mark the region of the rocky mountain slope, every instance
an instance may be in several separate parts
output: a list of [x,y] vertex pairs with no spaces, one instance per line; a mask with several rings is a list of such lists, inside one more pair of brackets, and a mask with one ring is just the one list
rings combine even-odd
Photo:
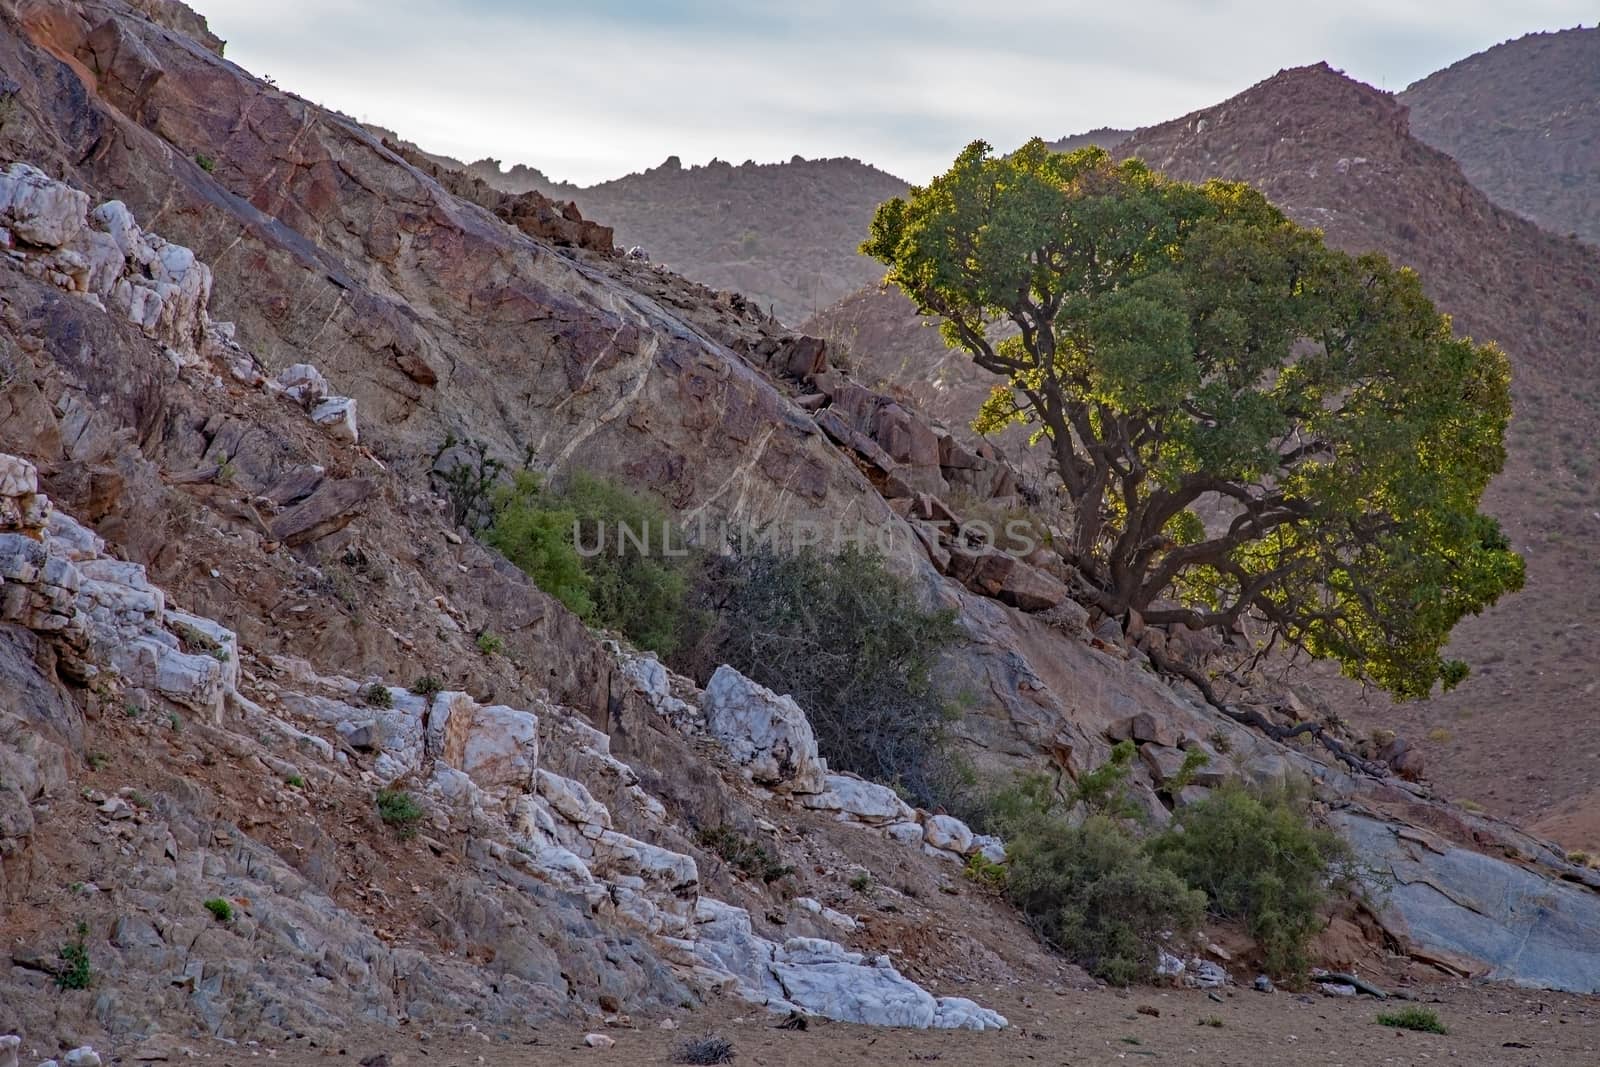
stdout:
[[1408,87],[1399,98],[1411,111],[1411,130],[1416,137],[1458,159],[1467,177],[1497,202],[1560,236],[1572,234],[1592,244],[1600,244],[1600,28],[1581,27],[1553,33],[1535,33],[1504,43],[1467,58]]
[[[1401,706],[1341,690],[1339,703],[1357,702],[1365,725],[1398,729],[1423,751],[1436,781],[1455,796],[1517,818],[1544,819],[1576,850],[1600,841],[1600,824],[1582,817],[1599,785],[1592,756],[1600,749],[1600,727],[1588,713],[1595,690],[1585,668],[1588,605],[1600,592],[1600,572],[1588,547],[1600,528],[1600,443],[1590,429],[1600,424],[1600,389],[1590,384],[1600,364],[1600,253],[1547,232],[1497,206],[1467,181],[1454,161],[1409,134],[1406,109],[1393,98],[1320,66],[1286,71],[1227,102],[1134,135],[1119,148],[1187,181],[1221,176],[1255,184],[1300,222],[1324,228],[1333,244],[1352,250],[1376,249],[1419,270],[1429,293],[1467,335],[1497,340],[1512,358],[1516,413],[1508,440],[1510,460],[1485,499],[1529,560],[1528,588],[1459,629],[1456,650],[1478,668],[1459,690],[1424,704]],[[934,330],[918,325],[909,302],[898,293],[868,288],[805,324],[806,329],[849,345],[862,375],[892,383],[917,404],[955,425],[975,409],[994,381],[945,348]],[[1561,738],[1561,745],[1528,747],[1527,736]],[[1014,452],[1024,443],[1019,435],[1003,442]]]
[[[437,471],[455,440],[552,472],[581,466],[658,492],[679,514],[761,526],[845,522],[887,547],[890,562],[956,615],[964,636],[941,669],[970,697],[957,731],[984,773],[1040,768],[1071,777],[1101,763],[1118,736],[1140,743],[1133,786],[1154,821],[1170,817],[1181,744],[1208,746],[1217,776],[1308,777],[1389,890],[1358,917],[1342,917],[1323,958],[1345,967],[1367,960],[1591,991],[1600,950],[1571,932],[1600,926],[1600,875],[1510,825],[1443,805],[1426,788],[1250,731],[1140,667],[1162,632],[1095,634],[1050,567],[956,538],[956,489],[980,505],[1015,502],[1018,481],[1007,466],[829,365],[826,345],[781,329],[749,303],[616,253],[608,228],[538,194],[509,195],[264,83],[224,59],[185,7],[156,0],[0,0],[0,60],[11,105],[0,128],[0,865],[0,1033],[20,1029],[43,1050],[95,1042],[121,1056],[156,1052],[170,1034],[334,1047],[355,1025],[524,1041],[542,1020],[620,1028],[725,1001],[857,1022],[976,1029],[1003,1025],[981,992],[1000,984],[1061,988],[1075,976],[1040,947],[1015,914],[961,878],[963,857],[1003,849],[943,813],[913,810],[885,787],[828,771],[801,707],[724,669],[699,686],[596,634],[457,526]],[[730,863],[711,842],[728,834],[760,845],[792,873],[769,882]],[[1302,712],[1262,695],[1279,719]]]

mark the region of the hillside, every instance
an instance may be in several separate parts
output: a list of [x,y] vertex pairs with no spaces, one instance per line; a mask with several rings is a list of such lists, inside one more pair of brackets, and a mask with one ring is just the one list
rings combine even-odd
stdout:
[[1593,244],[1600,244],[1600,27],[1579,28],[1552,33],[1536,33],[1489,48],[1415,83],[1400,94],[1399,100],[1410,108],[1414,136],[1456,158],[1468,178],[1495,201],[1558,235],[1574,234]]
[[614,227],[621,246],[642,246],[653,260],[714,289],[736,291],[791,325],[881,276],[879,266],[856,253],[876,205],[905,191],[906,182],[852,158],[806,160],[796,156],[787,163],[734,165],[720,161],[684,168],[675,156],[655,168],[585,188],[548,181],[539,171],[519,165],[506,172],[495,160],[480,161],[465,169],[496,187],[512,192],[536,191],[576,203],[585,214]]
[[[650,494],[682,523],[701,519],[708,558],[747,528],[813,545],[820,530],[876,546],[913,596],[952,622],[933,680],[951,698],[950,741],[978,784],[1040,772],[1063,787],[1124,752],[1124,799],[1158,828],[1229,781],[1315,783],[1317,817],[1348,842],[1371,897],[1331,905],[1309,947],[1317,963],[1419,996],[1448,996],[1469,1041],[1501,1043],[1533,1015],[1474,978],[1587,994],[1600,990],[1600,871],[1498,818],[1455,806],[1381,762],[1372,740],[1301,714],[1270,689],[1243,693],[1230,715],[1146,668],[1153,648],[1198,668],[1208,650],[1163,625],[1127,634],[1076,603],[1048,550],[1021,558],[963,534],[960,517],[1004,512],[1022,499],[1015,470],[831,363],[827,344],[783,328],[739,294],[719,293],[618,250],[610,227],[535,191],[515,195],[251,75],[175,0],[0,0],[0,66],[8,108],[0,125],[0,947],[0,1061],[151,1062],[239,1062],[242,1050],[279,1062],[570,1062],[573,1055],[628,1063],[715,1023],[737,1028],[741,1061],[803,1062],[849,1043],[851,1057],[1014,1063],[1055,1027],[1088,1053],[1128,1035],[1127,993],[1102,989],[1045,944],[991,882],[1009,847],[931,801],[917,808],[887,782],[848,774],[822,728],[828,697],[804,707],[719,660],[681,670],[584,621],[487,543],[467,504],[501,483],[484,456],[556,483],[578,471]],[[1362,1001],[1206,995],[1216,983],[1250,984],[1263,956],[1242,925],[1213,915],[1201,937],[1169,939],[1171,991],[1149,1044],[1278,1063],[1327,1010],[1354,1021],[1349,1058],[1394,1045]],[[1583,1022],[1540,1048],[1571,1062],[1586,1041]],[[1194,1036],[1197,1013],[1228,1012],[1230,1028]]]

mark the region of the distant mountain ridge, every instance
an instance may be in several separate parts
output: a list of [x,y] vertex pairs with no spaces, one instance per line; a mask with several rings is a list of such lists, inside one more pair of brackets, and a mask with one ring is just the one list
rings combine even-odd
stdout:
[[719,160],[685,168],[677,155],[650,169],[585,188],[553,181],[535,168],[517,164],[508,171],[493,158],[456,166],[506,192],[537,191],[553,198],[574,201],[585,216],[614,227],[618,245],[643,247],[654,260],[712,288],[738,291],[785,322],[796,323],[882,276],[882,266],[856,253],[877,205],[908,190],[907,182],[851,157],[809,160],[796,155],[785,163],[733,165]]
[[1532,33],[1473,55],[1410,86],[1398,98],[1410,108],[1412,134],[1458,159],[1467,177],[1497,202],[1561,235],[1571,234],[1600,245],[1600,27],[1578,28],[1552,33]]

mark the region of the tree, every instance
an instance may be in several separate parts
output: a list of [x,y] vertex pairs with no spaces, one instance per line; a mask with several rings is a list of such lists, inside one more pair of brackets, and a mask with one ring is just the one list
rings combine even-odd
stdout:
[[931,184],[880,206],[862,250],[888,265],[888,275],[978,366],[1004,377],[974,424],[983,432],[1014,422],[1030,424],[1048,448],[1066,500],[1071,535],[1062,552],[1083,576],[1086,598],[1112,616],[1138,611],[1147,622],[1230,628],[1251,614],[1285,640],[1405,699],[1464,678],[1466,666],[1441,655],[1454,624],[1522,585],[1523,565],[1494,520],[1476,510],[1484,487],[1504,463],[1503,433],[1510,414],[1508,362],[1497,348],[1458,337],[1423,293],[1417,275],[1375,254],[1352,256],[1325,246],[1320,232],[1296,225],[1248,185],[1217,181],[1196,185],[1166,179],[1135,159],[1117,163],[1098,147],[1057,155],[1037,139],[1005,159],[977,141]]

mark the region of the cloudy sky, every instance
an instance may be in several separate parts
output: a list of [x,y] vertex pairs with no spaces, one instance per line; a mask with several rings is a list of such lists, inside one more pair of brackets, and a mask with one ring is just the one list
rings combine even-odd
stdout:
[[944,168],[963,144],[979,136],[1005,149],[1036,134],[1052,138],[1101,126],[1130,127],[1158,122],[1219,101],[1286,66],[1323,61],[1380,87],[1395,90],[1466,55],[1527,32],[1594,23],[1594,0],[1342,0],[832,0],[190,0],[229,43],[228,58],[312,100],[389,127],[426,148],[470,160],[486,156],[537,166],[552,177],[586,184],[656,165],[673,153],[690,163],[848,155],[919,182]]

